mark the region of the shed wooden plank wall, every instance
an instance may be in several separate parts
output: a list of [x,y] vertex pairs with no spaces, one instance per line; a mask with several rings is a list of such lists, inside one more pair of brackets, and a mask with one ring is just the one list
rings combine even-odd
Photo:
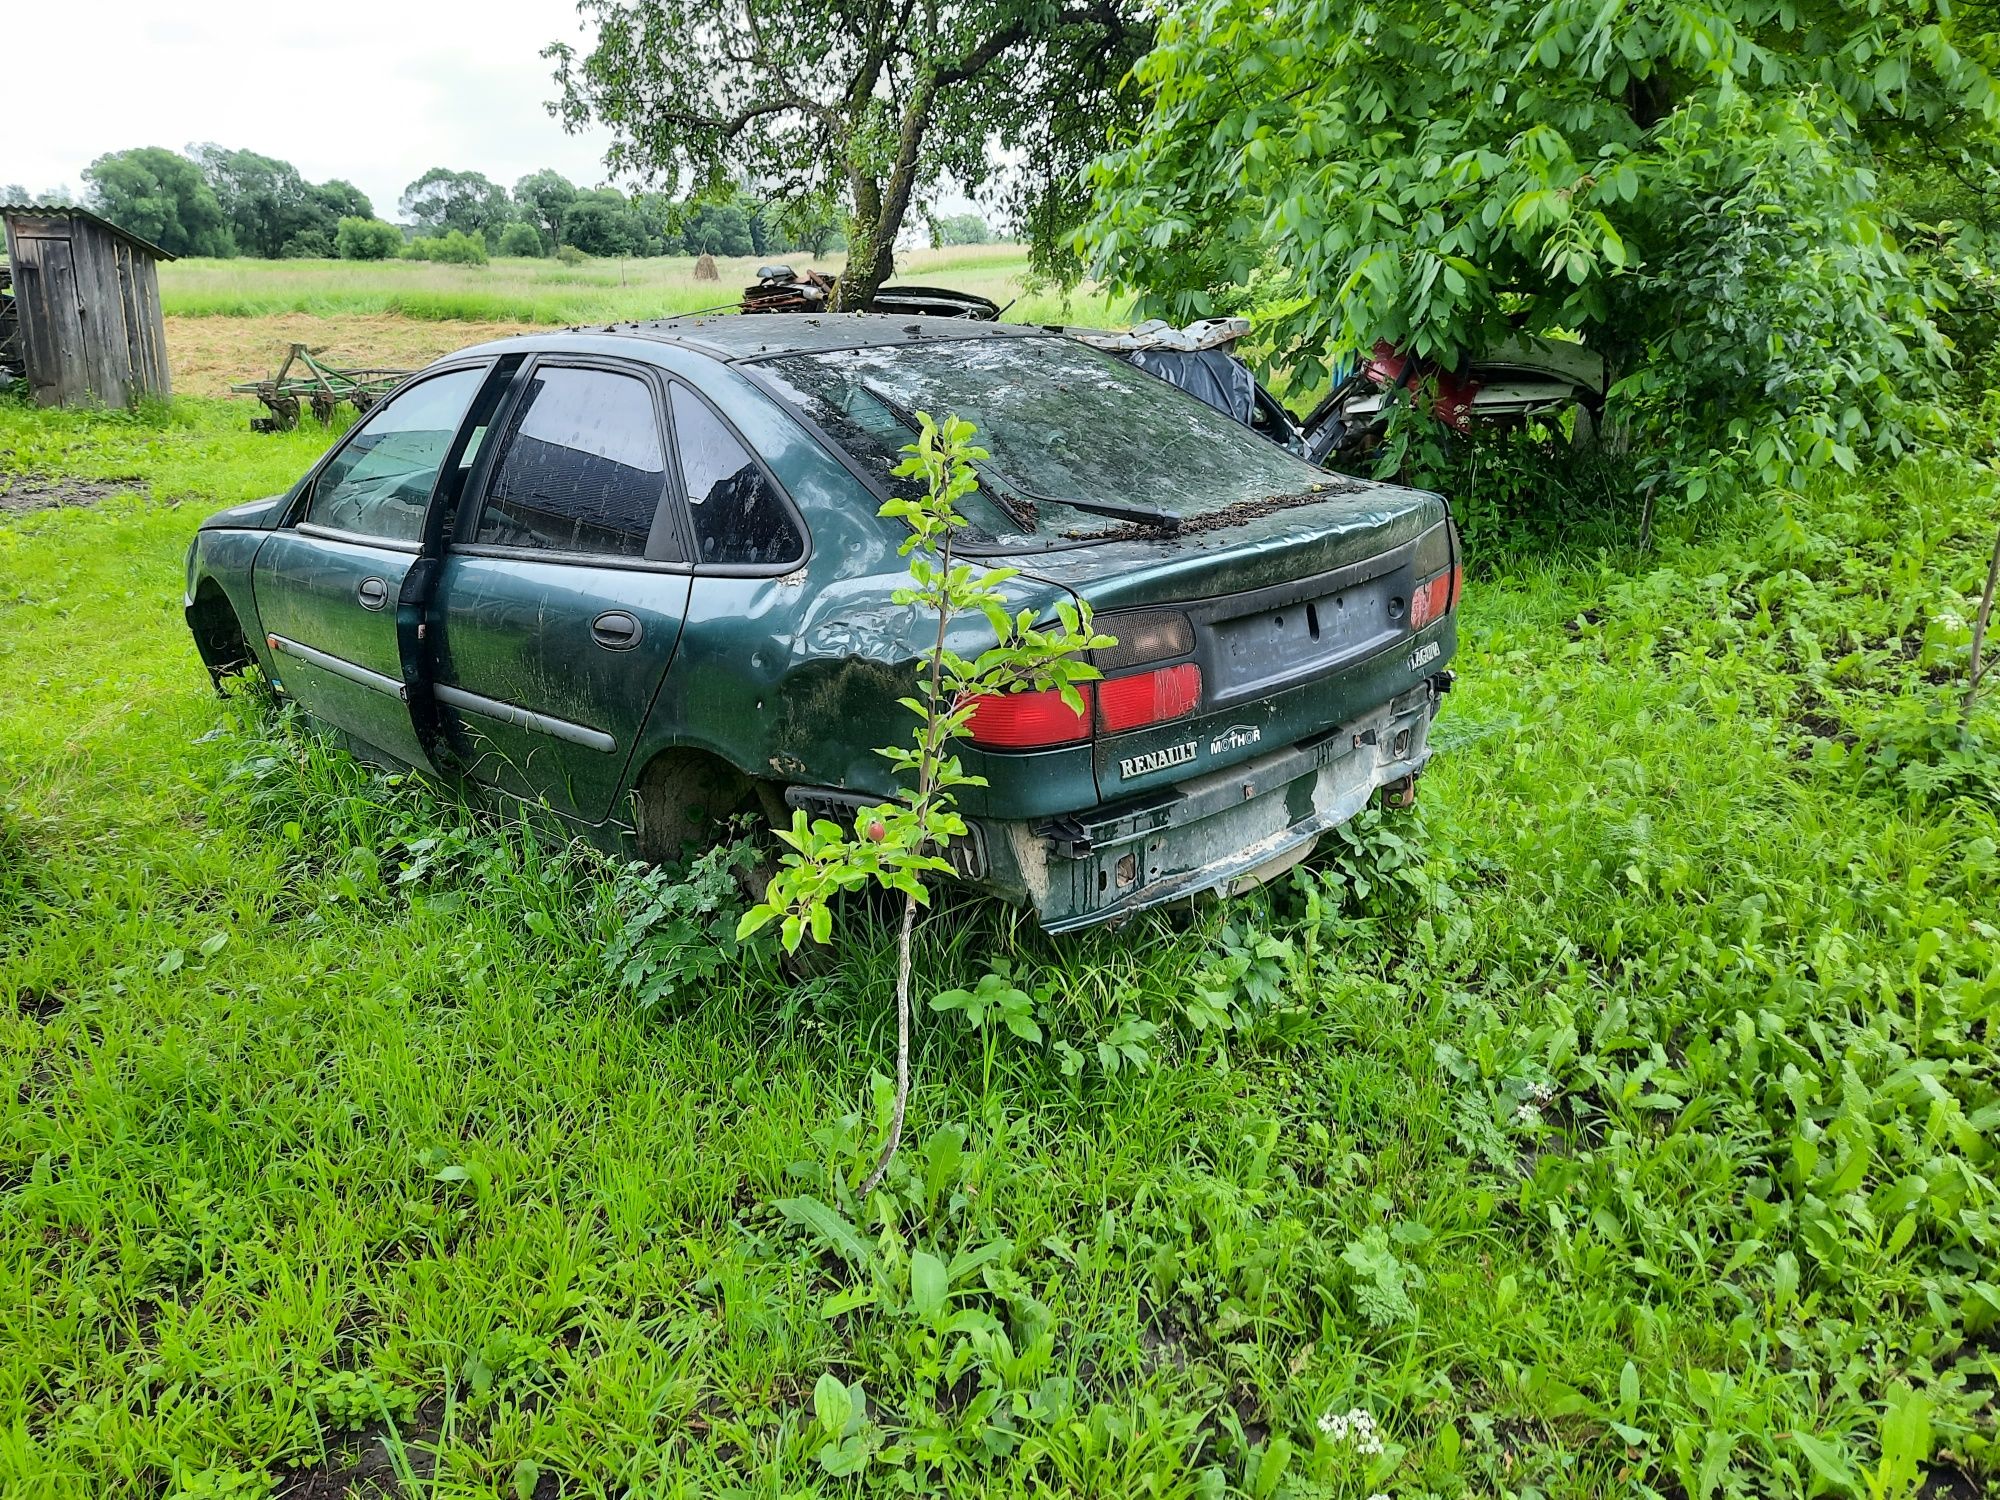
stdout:
[[171,394],[155,261],[122,238],[85,219],[14,215],[5,224],[30,389],[39,405],[95,403],[127,406],[143,395]]

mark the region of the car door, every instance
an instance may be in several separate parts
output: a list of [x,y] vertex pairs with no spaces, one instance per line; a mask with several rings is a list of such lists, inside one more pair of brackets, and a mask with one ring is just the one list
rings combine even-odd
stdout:
[[[774,409],[739,402],[726,418],[706,394],[674,379],[670,393],[679,504],[696,564],[682,641],[646,732],[646,745],[702,747],[753,773],[782,780],[793,774],[830,715],[842,712],[842,682],[857,680],[851,672],[832,674],[808,700],[790,700],[782,688],[787,673],[805,655],[821,651],[852,666],[861,649],[862,621],[884,605],[880,590],[854,596],[817,594],[806,585],[812,539],[801,512],[766,460],[799,431]],[[820,607],[829,607],[824,635],[807,631],[804,622]],[[843,539],[858,548],[860,539],[850,532]],[[843,605],[858,605],[845,623]],[[883,742],[864,729],[870,747]]]
[[662,384],[649,368],[612,359],[542,355],[522,372],[477,487],[481,498],[463,511],[440,577],[432,618],[435,627],[434,694],[471,776],[593,825],[611,815],[633,748],[680,637],[689,591],[688,549],[670,497]]
[[312,478],[293,514],[260,548],[252,573],[257,614],[278,671],[277,686],[317,718],[345,732],[357,754],[423,768],[429,763],[409,710],[396,609],[407,577],[418,559],[427,516],[448,462],[456,479],[473,460],[477,446],[462,429],[492,366],[485,362],[418,378],[374,409],[346,438]]

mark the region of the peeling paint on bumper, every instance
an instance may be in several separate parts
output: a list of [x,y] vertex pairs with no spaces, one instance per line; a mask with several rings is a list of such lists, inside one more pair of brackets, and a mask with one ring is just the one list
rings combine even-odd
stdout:
[[1237,891],[1273,877],[1308,855],[1321,834],[1361,812],[1378,790],[1419,773],[1429,757],[1428,730],[1438,702],[1429,685],[1317,738],[1136,798],[1045,824],[987,823],[985,830],[992,863],[983,883],[1031,906],[1046,931],[1060,934],[1120,919],[1213,890]]

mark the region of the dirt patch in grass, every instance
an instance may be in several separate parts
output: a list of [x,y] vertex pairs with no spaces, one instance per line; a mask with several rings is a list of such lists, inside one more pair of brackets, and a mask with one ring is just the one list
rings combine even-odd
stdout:
[[144,483],[135,477],[104,481],[91,481],[26,474],[16,475],[0,474],[0,515],[16,515],[69,506],[88,506],[113,496],[145,491]]
[[[531,330],[537,325],[509,322],[427,321],[386,314],[321,315],[296,313],[253,318],[215,317],[169,317],[164,320],[174,393],[206,397],[227,396],[231,384],[268,377],[282,364],[291,342],[305,343],[322,362],[345,367],[418,368],[442,356],[475,343]],[[257,409],[253,398],[244,397],[246,411]]]
[[[395,1436],[384,1423],[370,1423],[320,1462],[297,1470],[289,1479],[281,1479],[278,1492],[282,1500],[333,1500],[348,1497],[386,1500],[404,1493],[403,1468],[421,1484],[430,1480],[435,1472],[440,1432],[438,1403],[431,1401],[420,1408],[409,1430]],[[400,1442],[401,1464],[395,1449]]]
[[22,990],[15,999],[15,1006],[17,1013],[39,1024],[45,1024],[61,1013],[66,1003],[66,997],[50,991],[28,988]]

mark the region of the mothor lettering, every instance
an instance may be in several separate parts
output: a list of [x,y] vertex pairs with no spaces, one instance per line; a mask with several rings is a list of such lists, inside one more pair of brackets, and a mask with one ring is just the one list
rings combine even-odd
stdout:
[[1409,670],[1416,671],[1438,658],[1441,653],[1441,644],[1434,640],[1422,645],[1411,653],[1408,663]]
[[1136,756],[1120,759],[1121,780],[1148,774],[1168,767],[1190,763],[1196,758],[1197,742],[1189,741],[1184,743]]
[[1261,726],[1234,725],[1214,737],[1210,743],[1209,754],[1214,755],[1229,753],[1261,742]]

